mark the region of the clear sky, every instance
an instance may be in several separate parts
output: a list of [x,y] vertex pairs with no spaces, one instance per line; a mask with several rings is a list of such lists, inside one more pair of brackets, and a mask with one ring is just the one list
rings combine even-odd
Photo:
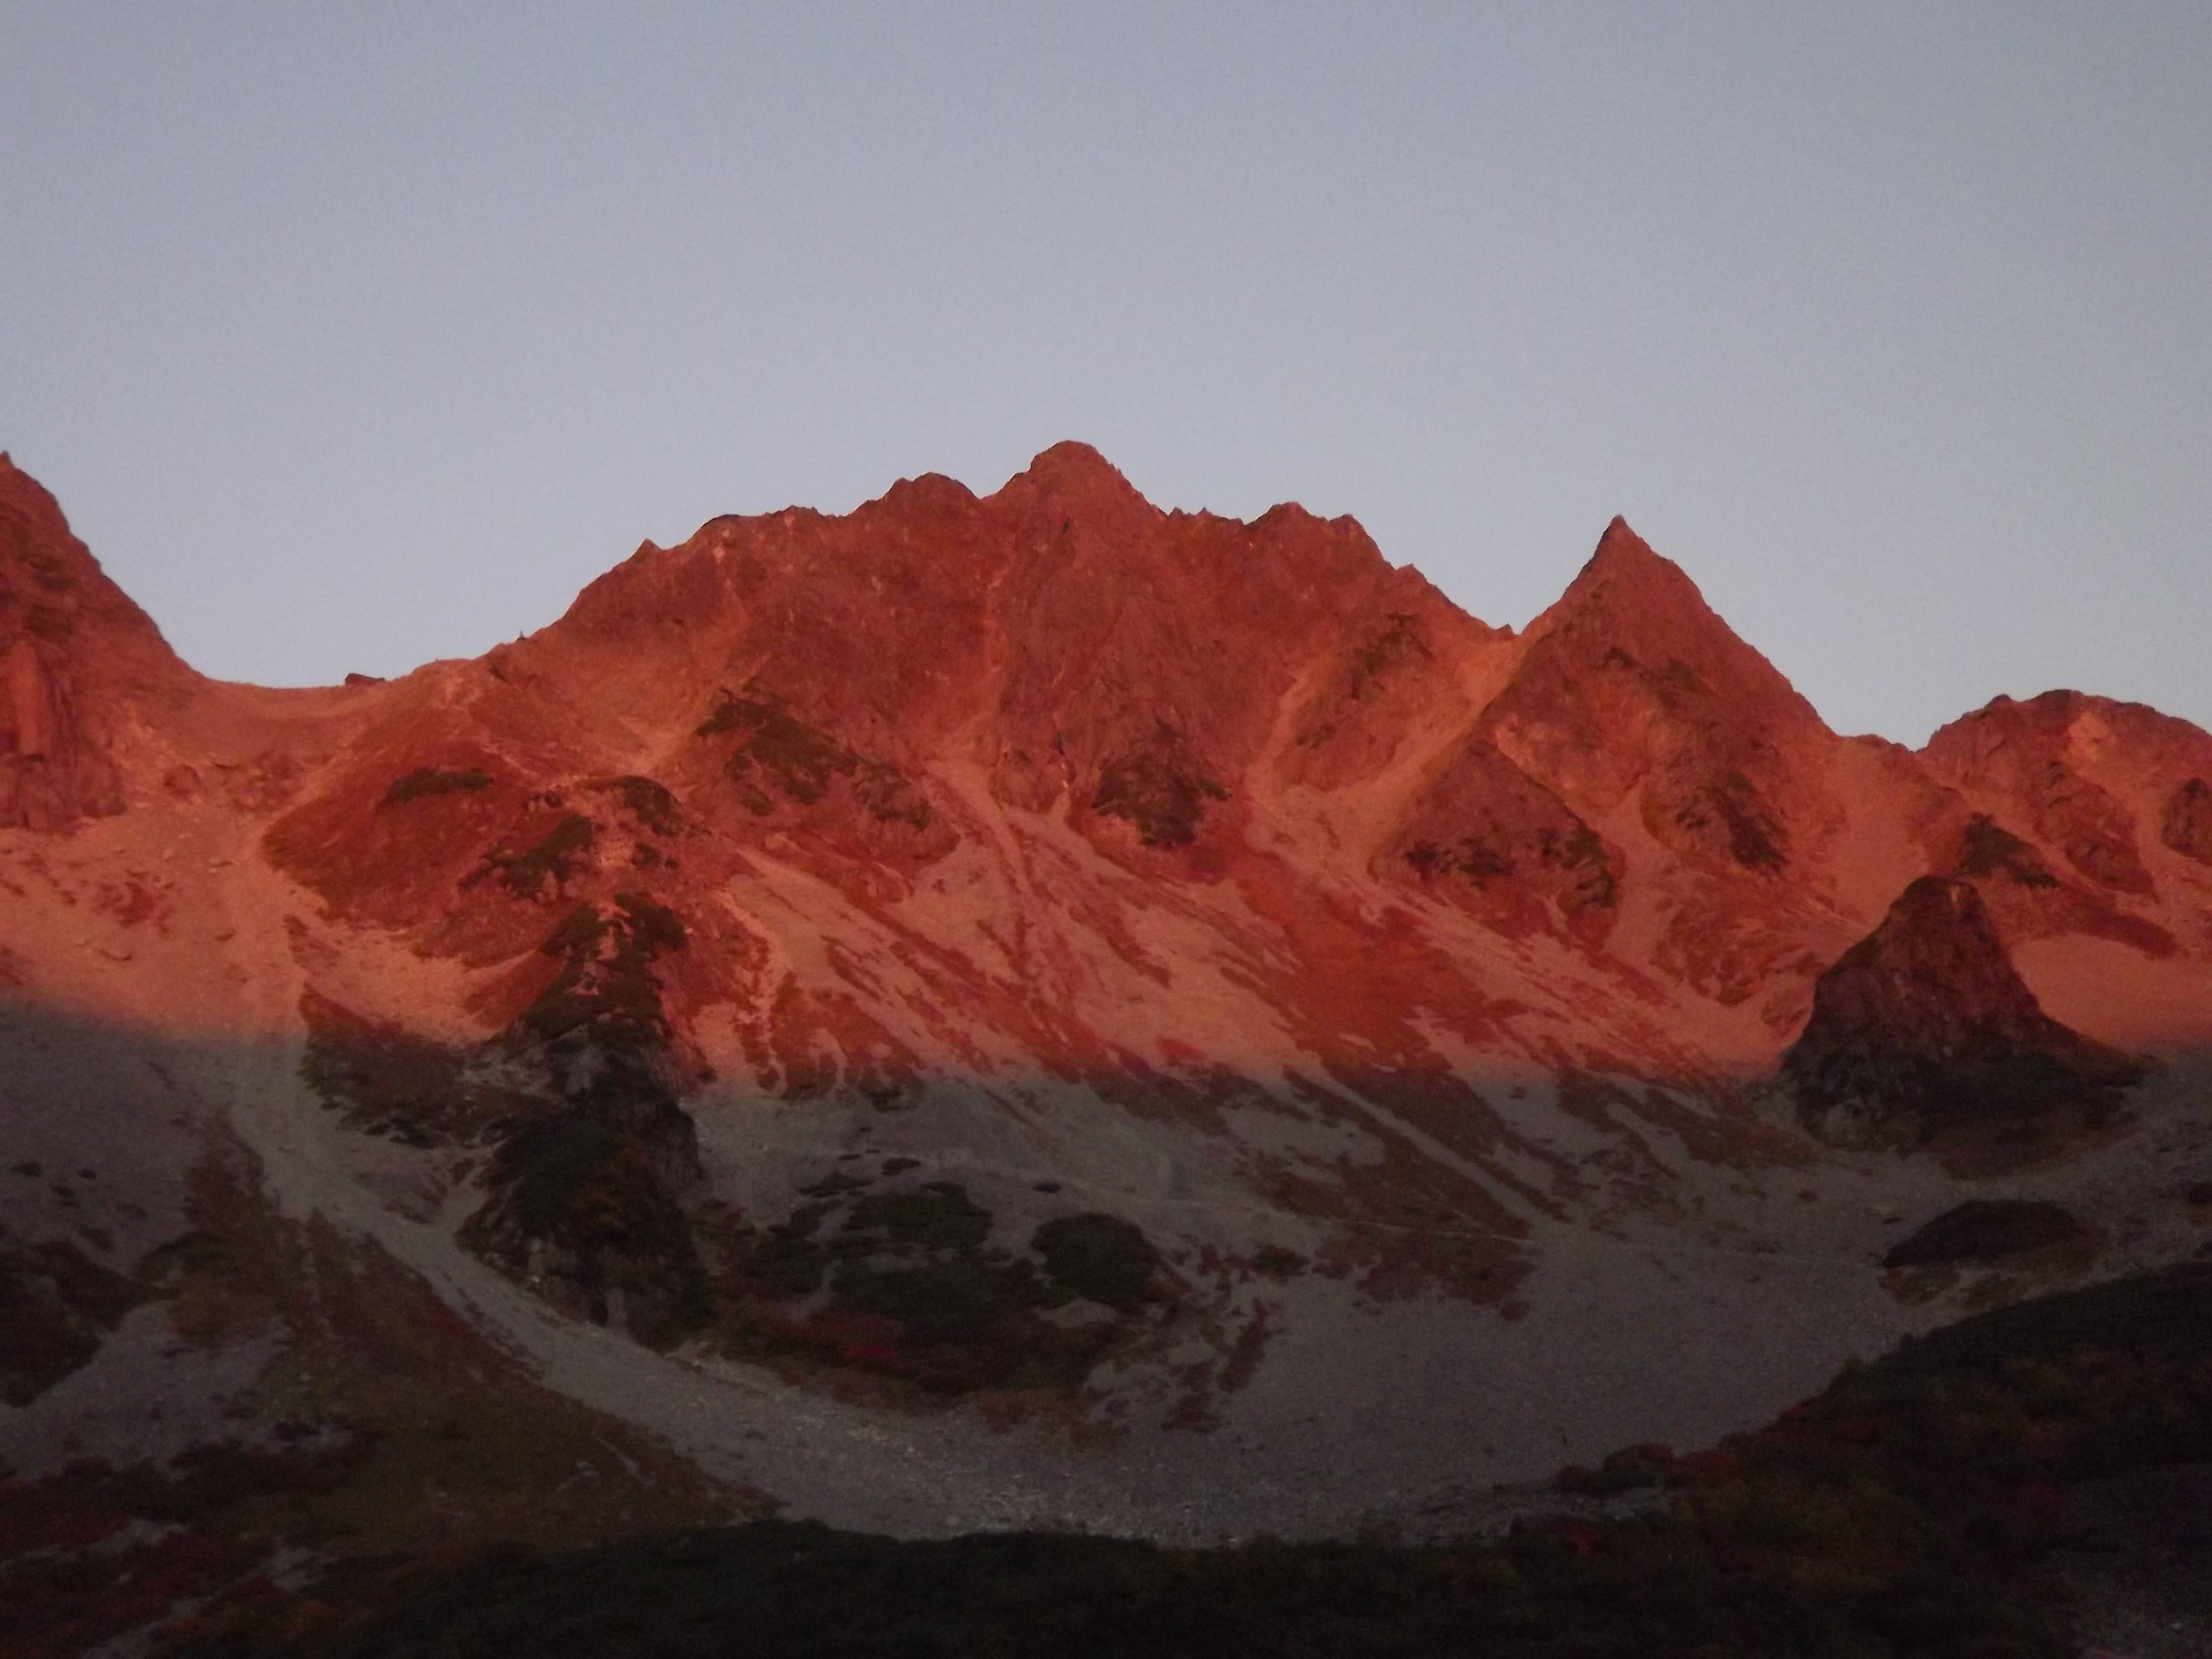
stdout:
[[1618,511],[1676,561],[1837,726],[1911,741],[1992,696],[2074,684],[2212,722],[2212,7],[2183,3],[1208,5],[368,5],[9,0],[0,39],[0,445],[57,491],[79,532],[196,666],[229,678],[305,684],[474,653],[557,616],[580,586],[648,538],[669,544],[716,513],[856,505],[902,476],[938,470],[988,491],[1059,438],[1093,442],[1158,502],[1249,516],[1285,498],[1359,520],[1486,621],[1521,625],[1559,592]]

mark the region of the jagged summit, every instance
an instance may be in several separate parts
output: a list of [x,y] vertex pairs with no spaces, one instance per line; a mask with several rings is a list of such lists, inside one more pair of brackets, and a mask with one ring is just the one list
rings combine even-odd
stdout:
[[874,504],[889,512],[950,513],[969,508],[978,498],[966,484],[945,474],[932,472],[899,480]]
[[[1000,813],[1048,817],[1146,881],[1360,886],[1462,913],[1504,939],[1549,938],[1604,973],[1631,968],[1748,1020],[1729,1042],[1768,1055],[1810,1007],[1813,972],[1874,926],[1904,881],[1927,872],[1975,881],[2008,940],[2087,935],[2164,959],[2186,960],[2206,929],[2171,912],[2212,859],[2212,738],[2154,712],[2067,694],[1994,704],[1867,774],[1781,674],[1710,608],[1688,575],[1616,517],[1562,597],[1519,636],[1475,622],[1411,570],[1395,569],[1358,525],[1283,505],[1251,521],[1158,511],[1095,447],[1056,443],[988,496],[939,474],[905,480],[843,517],[799,510],[711,520],[679,547],[647,547],[588,586],[558,623],[480,660],[356,692],[344,733],[277,747],[299,770],[266,845],[280,866],[345,916],[441,929],[479,953],[526,923],[464,880],[491,851],[565,821],[576,779],[641,777],[735,848],[773,848],[842,887],[872,868],[902,892],[994,843]],[[119,769],[114,735],[197,684],[67,532],[52,499],[9,464],[0,480],[20,580],[10,584],[6,771],[14,822],[56,828],[118,810],[149,785]],[[410,769],[488,780],[440,809],[394,816],[380,804]],[[605,861],[556,859],[554,891]]]

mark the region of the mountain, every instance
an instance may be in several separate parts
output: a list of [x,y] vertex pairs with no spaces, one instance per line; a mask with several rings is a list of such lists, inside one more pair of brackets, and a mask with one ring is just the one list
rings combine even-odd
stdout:
[[1832,1132],[1947,1147],[1954,1160],[2008,1163],[2048,1154],[2053,1129],[2097,1127],[2118,1108],[2120,1090],[2144,1080],[2146,1066],[2052,1020],[2014,969],[1985,903],[1971,881],[1930,875],[1910,884],[1879,926],[1817,981],[1813,1013],[1782,1063],[1800,1099]]
[[[88,1458],[158,1484],[212,1456],[264,1511],[392,1550],[547,1529],[568,1541],[764,1507],[910,1534],[1053,1522],[1172,1538],[1445,1524],[1496,1507],[1491,1491],[1636,1442],[1711,1439],[1814,1391],[1843,1361],[1971,1309],[2199,1253],[2212,1164],[2212,736],[2148,709],[2070,692],[1990,704],[1914,750],[1838,733],[1620,520],[1562,598],[1521,633],[1473,619],[1346,520],[1281,506],[1250,523],[1155,509],[1094,450],[1061,443],[988,496],[933,474],[836,519],[805,510],[711,520],[680,547],[641,546],[536,635],[393,680],[283,692],[207,680],[178,660],[24,473],[0,462],[0,979],[12,1174],[0,1173],[0,1448],[24,1492],[59,1493]],[[1885,1267],[1913,1226],[1978,1199],[2056,1206],[2073,1246]]]

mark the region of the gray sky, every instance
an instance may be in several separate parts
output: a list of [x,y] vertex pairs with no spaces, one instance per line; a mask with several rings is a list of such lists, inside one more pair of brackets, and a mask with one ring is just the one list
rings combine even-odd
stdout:
[[1839,726],[1911,741],[1992,696],[2074,684],[2212,722],[2212,7],[2197,3],[1401,6],[111,4],[10,0],[0,49],[0,445],[56,490],[78,531],[197,666],[228,678],[303,684],[469,653],[544,622],[644,538],[672,544],[715,513],[856,505],[902,476],[939,470],[987,491],[1059,438],[1094,442],[1156,501],[1249,516],[1285,498],[1358,519],[1486,621],[1520,625],[1558,593],[1620,511]]

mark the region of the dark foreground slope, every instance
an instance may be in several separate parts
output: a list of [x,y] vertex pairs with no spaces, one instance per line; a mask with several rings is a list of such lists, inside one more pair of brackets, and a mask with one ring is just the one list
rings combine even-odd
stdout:
[[2212,1459],[2212,1267],[2197,1266],[2030,1301],[1949,1327],[1849,1373],[1770,1426],[1686,1457],[1642,1446],[1562,1479],[1565,1487],[1618,1493],[1609,1510],[1586,1498],[1489,1537],[1413,1548],[1384,1541],[1185,1550],[1078,1535],[998,1534],[915,1544],[784,1522],[669,1534],[584,1554],[495,1553],[421,1582],[380,1610],[339,1581],[240,1596],[171,1633],[173,1652],[277,1652],[307,1659],[477,1654],[700,1656],[1382,1654],[2062,1656],[2154,1606],[2171,1652],[2202,1652],[2212,1620],[2157,1603],[2162,1587],[2188,1572],[2156,1559],[2186,1518],[2166,1516],[2164,1539],[2114,1524],[2116,1494]]

